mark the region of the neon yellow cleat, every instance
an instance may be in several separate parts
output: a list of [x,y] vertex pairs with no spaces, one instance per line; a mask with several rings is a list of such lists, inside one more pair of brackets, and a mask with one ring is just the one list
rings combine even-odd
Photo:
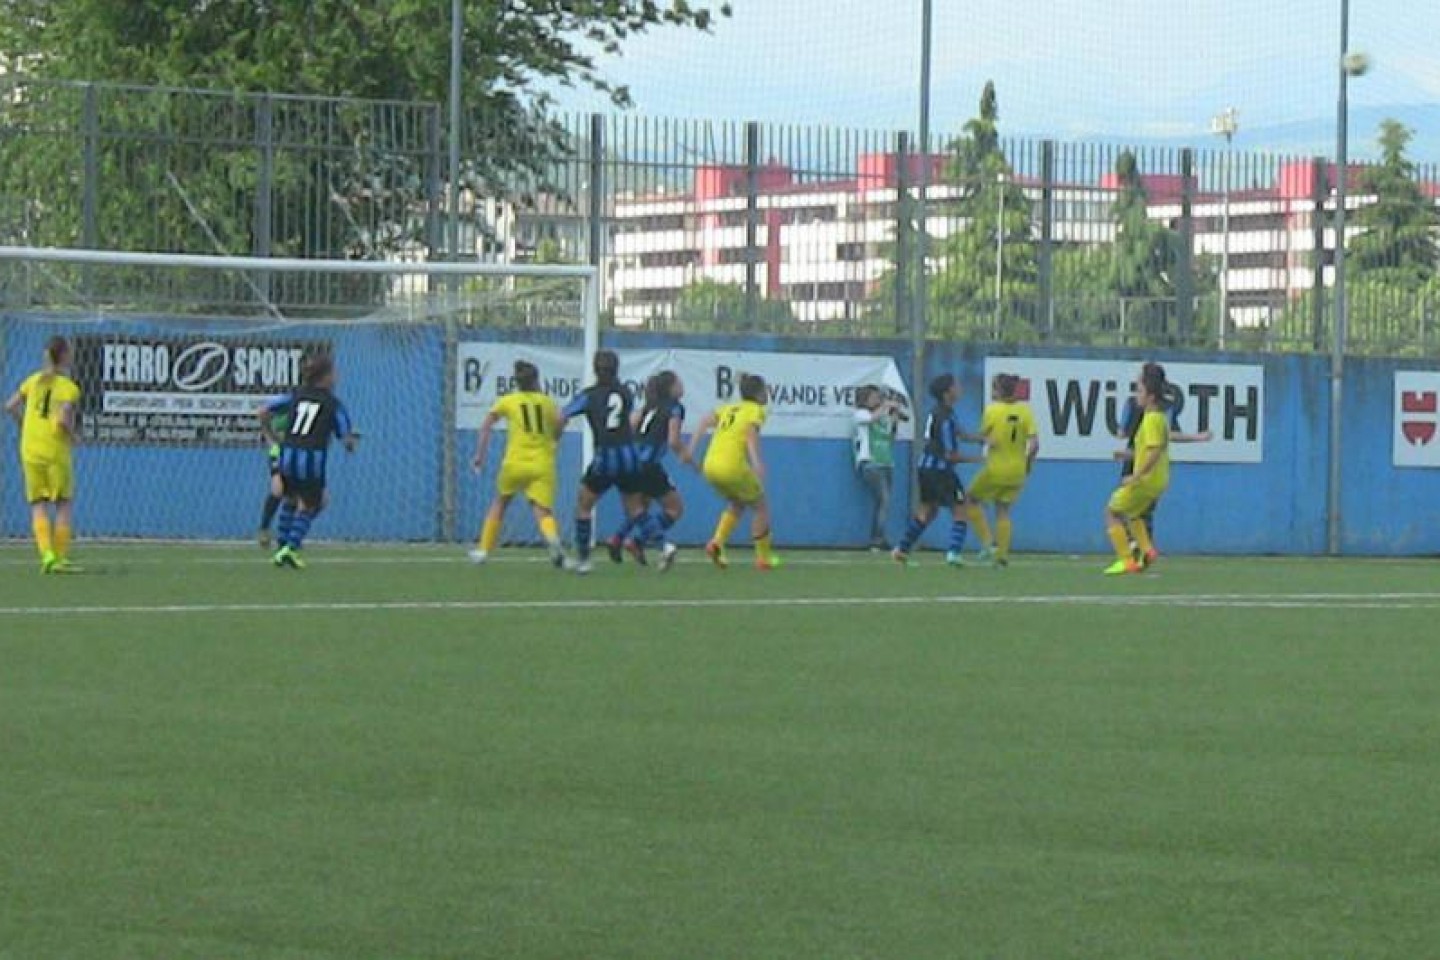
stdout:
[[1124,560],[1118,560],[1104,571],[1105,575],[1110,576],[1119,576],[1143,573],[1143,568],[1133,560],[1126,559]]
[[52,551],[46,551],[42,556],[40,568],[41,575],[48,575],[56,572],[56,568],[60,561],[59,557]]

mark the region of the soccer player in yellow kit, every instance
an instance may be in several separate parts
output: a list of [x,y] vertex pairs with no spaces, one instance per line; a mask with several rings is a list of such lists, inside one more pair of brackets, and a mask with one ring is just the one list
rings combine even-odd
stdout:
[[[1164,408],[1167,385],[1164,373],[1157,367],[1146,366],[1139,383],[1136,398],[1146,412],[1134,439],[1134,472],[1125,478],[1108,503],[1106,513],[1107,530],[1118,559],[1105,571],[1107,575],[1139,574],[1158,557],[1144,520],[1145,515],[1163,495],[1168,487],[1170,470],[1170,427]],[[1133,539],[1143,559],[1139,561],[1132,555],[1130,544]]]
[[79,572],[79,568],[70,562],[68,555],[73,526],[74,476],[72,450],[77,425],[76,414],[81,393],[77,384],[65,373],[72,359],[69,341],[57,336],[50,339],[45,348],[45,368],[26,379],[6,404],[6,410],[22,428],[20,452],[27,499],[32,509],[32,527],[44,574]]
[[760,431],[766,419],[767,388],[764,379],[746,373],[740,377],[740,401],[723,407],[704,418],[693,436],[685,458],[692,463],[700,442],[713,428],[714,434],[703,463],[703,474],[712,487],[729,503],[719,518],[713,537],[706,547],[707,556],[721,569],[728,567],[726,543],[747,510],[753,511],[752,532],[758,569],[769,572],[780,565],[773,553],[770,510],[764,488],[765,468],[760,451]]
[[516,390],[499,398],[480,429],[473,465],[477,472],[484,471],[492,430],[499,421],[505,420],[508,430],[507,444],[497,483],[497,493],[489,508],[477,548],[468,555],[477,564],[484,563],[496,546],[505,512],[514,496],[523,493],[529,501],[538,526],[549,550],[552,562],[558,568],[564,566],[565,557],[553,511],[556,491],[556,448],[562,426],[557,406],[551,398],[540,391],[540,376],[537,366],[518,360],[513,368]]
[[[1012,508],[1022,492],[1039,450],[1038,432],[1033,414],[1028,405],[1017,401],[1016,396],[1020,381],[1016,375],[1000,374],[993,380],[992,401],[983,412],[980,432],[986,444],[986,464],[972,482],[967,498],[970,523],[980,539],[982,561],[992,561],[999,567],[1008,567],[1013,535]],[[993,504],[995,511],[995,539],[992,546],[991,532],[984,510],[985,504]]]

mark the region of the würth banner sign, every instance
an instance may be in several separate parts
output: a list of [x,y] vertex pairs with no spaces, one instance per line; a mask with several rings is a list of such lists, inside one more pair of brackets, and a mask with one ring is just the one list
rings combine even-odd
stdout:
[[[1022,378],[1022,392],[1035,414],[1042,446],[1041,459],[1098,461],[1111,459],[1124,442],[1120,435],[1125,406],[1140,371],[1140,362],[998,357],[985,360],[986,392],[996,373],[1012,373]],[[1174,386],[1175,409],[1182,433],[1213,433],[1212,442],[1175,445],[1170,452],[1176,461],[1202,463],[1262,463],[1264,451],[1265,375],[1262,365],[1165,363],[1168,378]]]

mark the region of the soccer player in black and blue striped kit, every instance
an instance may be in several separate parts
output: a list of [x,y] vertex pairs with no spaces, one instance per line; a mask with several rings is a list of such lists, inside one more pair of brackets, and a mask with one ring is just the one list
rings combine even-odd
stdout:
[[313,520],[325,506],[328,456],[332,439],[339,439],[349,453],[354,451],[359,435],[354,431],[348,411],[333,392],[337,376],[333,359],[326,355],[316,355],[306,362],[302,385],[293,392],[270,401],[259,413],[266,435],[273,435],[272,424],[277,417],[288,416],[288,424],[280,437],[278,468],[284,499],[279,513],[278,550],[272,559],[277,568],[305,569],[301,551]]
[[[650,378],[646,385],[644,408],[635,417],[636,443],[642,465],[638,490],[644,501],[640,514],[627,518],[607,543],[612,561],[621,562],[626,549],[642,565],[646,563],[645,545],[657,542],[662,551],[659,568],[663,573],[673,566],[678,549],[667,538],[668,532],[683,516],[684,502],[664,466],[667,451],[683,458],[686,453],[682,438],[685,409],[681,401],[684,395],[683,383],[673,371],[666,370]],[[652,512],[650,507],[659,502],[660,512]]]
[[581,483],[575,525],[576,573],[587,574],[593,569],[590,559],[593,535],[593,517],[595,505],[604,494],[614,487],[620,491],[626,516],[634,519],[643,512],[643,500],[639,493],[641,461],[635,442],[632,421],[633,401],[628,389],[619,379],[619,358],[612,350],[601,350],[595,354],[593,366],[596,382],[578,394],[562,411],[560,429],[571,419],[584,416],[594,440],[594,456]]
[[979,462],[982,458],[964,455],[960,450],[960,443],[974,440],[960,426],[954,407],[960,396],[959,382],[952,374],[944,374],[931,381],[929,389],[935,405],[926,421],[923,438],[924,451],[919,464],[918,477],[920,506],[909,522],[904,538],[891,554],[898,563],[909,564],[911,552],[925,530],[942,508],[950,509],[952,516],[952,526],[945,560],[952,566],[963,566],[962,556],[968,528],[964,487],[958,474],[958,463]]

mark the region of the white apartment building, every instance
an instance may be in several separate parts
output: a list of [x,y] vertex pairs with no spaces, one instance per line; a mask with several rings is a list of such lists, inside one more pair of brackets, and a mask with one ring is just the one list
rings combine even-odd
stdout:
[[[862,155],[856,179],[818,183],[798,183],[790,169],[772,163],[758,171],[755,277],[763,296],[787,301],[799,322],[816,323],[857,317],[893,262],[898,190],[894,155]],[[746,280],[747,171],[742,167],[700,167],[690,194],[616,197],[611,211],[607,293],[619,325],[638,325],[666,318],[685,287],[704,279],[742,286]],[[1233,192],[1229,198],[1229,271],[1225,277],[1234,325],[1259,325],[1314,285],[1315,165],[1303,162],[1281,165],[1274,185]],[[1104,245],[1115,238],[1112,208],[1118,193],[1112,176],[1096,184],[1062,184],[1053,189],[1053,234],[1057,245]],[[1224,195],[1198,192],[1191,199],[1196,255],[1208,258],[1218,271],[1226,244]],[[1150,218],[1173,225],[1180,224],[1183,185],[1179,176],[1146,177]],[[959,191],[942,183],[931,188],[930,234],[936,245],[960,225],[951,212]],[[1333,277],[1334,231],[1327,227],[1321,239],[1327,285]],[[1038,183],[1022,182],[1038,230],[1043,192]],[[932,157],[932,180],[939,181],[945,157]],[[1352,195],[1349,206],[1356,210],[1374,199]],[[1329,222],[1334,198],[1327,194],[1322,215]]]

